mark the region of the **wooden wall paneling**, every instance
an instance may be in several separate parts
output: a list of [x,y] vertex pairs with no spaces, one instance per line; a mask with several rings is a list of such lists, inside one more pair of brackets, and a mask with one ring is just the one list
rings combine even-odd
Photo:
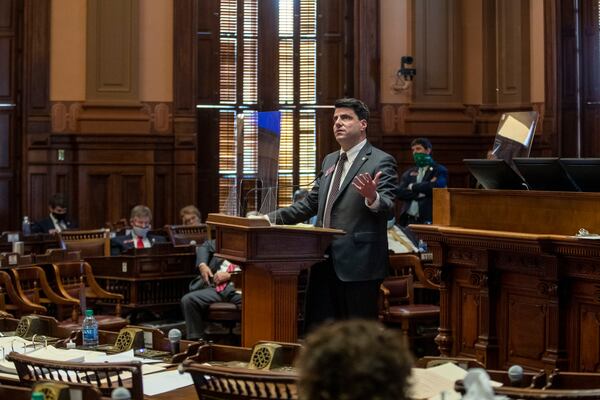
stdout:
[[576,59],[577,59],[577,22],[573,2],[566,2],[557,0],[559,14],[558,19],[560,43],[559,46],[559,62],[557,63],[559,80],[557,87],[560,92],[560,117],[561,155],[564,157],[576,157],[578,154],[578,123],[577,98],[578,94],[577,85],[577,79],[578,75]]
[[[51,2],[31,0],[25,0],[25,7],[24,36],[25,41],[24,50],[25,67],[24,72],[26,109],[25,113],[28,120],[27,132],[48,132],[48,117],[50,109],[49,95],[50,75],[49,69],[50,49],[50,18]],[[28,118],[34,116],[42,118]]]
[[[197,113],[198,128],[198,142],[203,144],[197,147],[197,206],[205,218],[209,212],[218,212],[219,208],[219,183],[218,179],[219,157],[219,145],[218,138],[219,122],[218,118],[219,112],[214,109],[199,109]],[[186,190],[186,186],[180,186],[180,182],[178,177],[175,178],[175,193],[180,193],[181,190]]]
[[14,49],[15,45],[15,38],[11,31],[7,34],[0,29],[0,104],[13,104],[14,98],[15,70],[14,72],[15,62],[15,53]]
[[559,81],[559,34],[560,30],[559,23],[557,16],[558,11],[556,2],[553,0],[544,0],[544,104],[543,120],[541,122],[541,130],[550,148],[550,155],[562,155],[559,132],[560,114],[558,107],[559,99],[561,99]]
[[20,184],[22,189],[21,198],[22,215],[28,215],[35,220],[46,217],[48,213],[47,203],[52,187],[51,179],[47,166],[30,164],[30,160],[34,158],[42,158],[49,143],[50,121],[49,113],[50,109],[49,93],[50,79],[49,63],[50,55],[50,20],[51,2],[30,0],[25,0],[23,4],[23,73],[22,84],[23,88],[22,105],[23,133],[19,153],[23,155],[19,169],[21,175]]
[[120,181],[118,185],[121,197],[120,218],[124,217],[128,219],[131,209],[137,205],[143,204],[148,206],[154,212],[153,207],[155,205],[146,200],[151,198],[148,193],[149,182],[147,182],[149,176],[144,171],[140,171],[135,168],[126,168],[128,169],[120,174]]
[[[206,179],[197,179],[193,170],[189,167],[187,172],[182,168],[175,174],[174,181],[175,179],[174,188],[174,210],[175,212],[172,218],[172,223],[180,223],[179,216],[179,211],[182,207],[193,204],[193,188],[195,188],[197,182],[202,183]],[[205,187],[199,187],[200,199],[209,197]],[[207,217],[207,214],[201,213],[204,219]],[[201,200],[198,204],[202,204]],[[216,208],[215,211],[219,211]]]
[[580,66],[581,84],[580,88],[581,120],[581,157],[598,157],[600,152],[600,74],[598,70],[600,66],[600,49],[598,45],[600,34],[598,30],[600,6],[597,1],[585,0],[580,0],[579,4],[580,16],[580,45],[581,51]]
[[460,70],[461,49],[460,42],[460,6],[456,0],[422,0],[415,3],[415,62],[419,69],[418,79],[415,80],[414,93],[414,103],[421,103],[462,104],[462,74]]
[[111,175],[100,171],[95,171],[91,168],[82,167],[81,176],[84,183],[79,185],[83,189],[80,195],[80,218],[79,223],[81,228],[91,228],[89,229],[104,227],[106,222],[115,222],[119,219],[112,216],[112,208],[119,205],[112,196],[111,183]]
[[[278,5],[274,6],[275,2],[258,1],[258,35],[261,39],[258,45],[258,111],[269,111],[279,109],[279,90],[278,79],[273,79],[273,76],[279,77],[279,63],[273,60],[279,60],[279,37],[278,32],[279,26],[272,21],[278,21],[278,14],[279,10]],[[243,66],[238,63],[239,69]]]
[[[172,189],[173,187],[172,177],[174,173],[174,167],[167,165],[160,165],[155,168],[153,187],[154,194],[153,219],[153,226],[157,228],[169,224],[178,223],[173,205],[176,195]],[[188,190],[193,194],[193,185]]]
[[354,62],[353,69],[354,76],[353,77],[354,84],[353,97],[359,98],[365,102],[371,110],[378,110],[379,106],[380,71],[379,18],[379,2],[367,0],[354,0],[354,10],[352,31],[348,30],[345,35],[352,38],[353,54],[346,54]]
[[13,141],[14,139],[13,132],[16,127],[14,122],[15,116],[15,109],[11,107],[6,109],[0,107],[0,171],[5,172],[13,172],[14,164],[14,152]]
[[139,11],[138,0],[105,1],[99,0],[88,0],[87,4],[86,89],[86,100],[108,100],[139,101]]
[[51,184],[47,169],[45,166],[30,166],[27,175],[27,181],[29,185],[27,189],[29,195],[26,210],[27,214],[35,221],[45,218],[48,214],[48,210],[47,205],[50,194]]
[[529,13],[530,7],[529,0],[497,1],[497,28],[498,36],[497,41],[498,45],[496,58],[498,65],[498,103],[519,106],[530,102],[530,17]]
[[345,16],[348,11],[345,0],[318,1],[317,20],[317,69],[317,103],[321,105],[333,105],[335,101],[346,93],[348,93],[345,80],[347,68],[344,56],[346,42],[344,33],[345,31]]
[[17,71],[21,70],[21,60],[17,53],[17,48],[21,39],[19,27],[19,22],[21,15],[18,11],[21,3],[14,0],[5,0],[0,3],[0,231],[17,228],[20,215],[20,208],[18,202],[18,189],[19,173],[18,169],[20,128],[19,119],[20,107],[17,103],[17,89],[20,85],[19,80],[20,76]]
[[185,96],[192,88],[187,82],[182,82],[183,86],[181,95],[182,99],[190,99],[185,111],[194,112],[195,104],[218,104],[219,96],[219,80],[213,78],[219,75],[219,26],[220,16],[219,1],[210,0],[208,1],[197,1],[184,3],[189,16],[181,16],[185,18],[194,18],[194,5],[198,8],[197,17],[190,26],[195,28],[195,32],[184,32],[180,34],[195,34],[196,43],[186,43],[189,50],[196,49],[195,53],[177,55],[188,61],[185,57],[195,57],[197,67],[183,73],[192,73],[192,82],[197,81],[197,90]]

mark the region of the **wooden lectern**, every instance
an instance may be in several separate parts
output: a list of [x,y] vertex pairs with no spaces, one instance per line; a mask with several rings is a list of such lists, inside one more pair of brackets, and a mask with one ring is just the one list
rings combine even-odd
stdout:
[[306,228],[293,226],[270,226],[268,221],[261,219],[250,219],[220,214],[209,214],[206,224],[215,227],[216,234],[216,255],[240,265],[243,271],[242,296],[242,346],[250,347],[260,340],[271,340],[287,342],[295,342],[297,338],[297,318],[298,314],[297,293],[297,284],[299,272],[323,260],[325,251],[336,234],[343,234],[341,230],[310,227]]

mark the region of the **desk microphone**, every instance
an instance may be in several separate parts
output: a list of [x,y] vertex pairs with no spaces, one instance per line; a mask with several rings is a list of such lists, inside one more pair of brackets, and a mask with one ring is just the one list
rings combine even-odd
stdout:
[[523,382],[523,368],[519,365],[512,365],[508,370],[508,376],[512,387],[521,387]]
[[117,387],[112,391],[111,395],[111,399],[116,400],[131,400],[131,395],[128,389],[127,389],[123,387]]
[[182,335],[181,331],[176,328],[172,328],[168,333],[168,338],[170,343],[171,351],[172,354],[178,354],[180,351],[180,342]]

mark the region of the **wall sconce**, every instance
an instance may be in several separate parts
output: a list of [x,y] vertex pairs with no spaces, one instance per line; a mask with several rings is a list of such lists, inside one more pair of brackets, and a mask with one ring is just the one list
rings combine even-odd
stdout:
[[396,79],[392,87],[393,91],[399,92],[406,91],[411,87],[413,78],[416,74],[416,69],[407,67],[408,66],[413,64],[414,60],[412,56],[401,56],[401,65],[400,69],[396,72]]

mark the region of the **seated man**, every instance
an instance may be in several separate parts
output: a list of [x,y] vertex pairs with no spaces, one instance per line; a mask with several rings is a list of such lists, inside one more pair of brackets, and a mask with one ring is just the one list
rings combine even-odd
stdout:
[[431,142],[425,138],[416,138],[411,143],[411,149],[415,163],[415,166],[408,169],[402,175],[396,192],[398,199],[405,201],[403,212],[400,218],[400,225],[405,226],[409,224],[432,224],[432,218],[433,197],[432,188],[447,188],[448,173],[447,169],[442,165],[435,162],[431,156],[432,148]]
[[76,228],[76,224],[68,218],[68,207],[66,199],[64,195],[60,193],[58,193],[51,196],[48,203],[49,215],[48,217],[33,224],[31,228],[32,233],[48,233],[52,234],[57,232],[61,232],[68,229]]
[[217,302],[230,302],[240,306],[242,300],[240,294],[235,290],[234,286],[230,281],[232,272],[240,271],[239,266],[214,256],[216,243],[214,239],[205,241],[198,249],[197,256],[199,275],[190,284],[190,292],[185,295],[181,301],[184,316],[186,321],[187,337],[190,340],[198,340],[203,338],[205,326],[205,313],[210,304]]
[[141,205],[136,205],[131,211],[130,215],[131,233],[127,235],[117,236],[111,239],[111,255],[118,255],[132,248],[148,248],[152,247],[153,243],[166,242],[165,238],[161,236],[150,235],[147,233],[151,230],[152,215],[151,211],[147,206]]
[[329,400],[333,399],[360,400],[364,399],[397,400],[409,399],[409,386],[408,379],[411,373],[412,358],[402,334],[393,330],[386,330],[380,323],[355,319],[322,326],[307,338],[297,363],[299,371],[298,396],[299,400]]
[[192,205],[184,206],[180,211],[180,217],[182,221],[182,225],[197,226],[201,224],[201,215],[200,211],[196,207]]

